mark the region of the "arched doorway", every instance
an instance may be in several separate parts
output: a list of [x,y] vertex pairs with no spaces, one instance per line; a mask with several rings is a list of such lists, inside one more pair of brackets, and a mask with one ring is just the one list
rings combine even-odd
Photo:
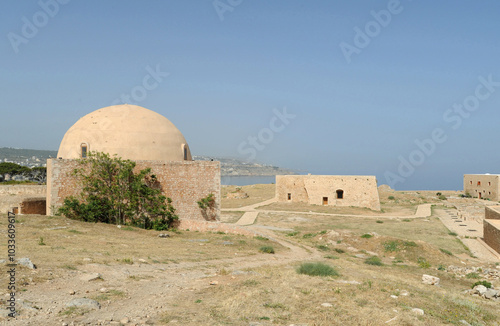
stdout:
[[338,189],[337,191],[336,189],[337,199],[343,199],[344,195],[344,191],[340,189]]

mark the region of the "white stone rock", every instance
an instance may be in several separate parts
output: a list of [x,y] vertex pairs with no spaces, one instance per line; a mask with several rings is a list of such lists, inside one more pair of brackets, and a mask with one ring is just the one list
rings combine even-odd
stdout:
[[120,320],[121,325],[122,324],[128,324],[130,321],[131,320],[127,317],[123,318]]
[[439,285],[440,281],[441,280],[437,277],[425,274],[423,274],[422,277],[422,281],[424,284],[433,285]]
[[104,287],[99,290],[101,293],[107,293],[108,291],[108,289]]
[[394,299],[398,299],[398,296],[394,295],[389,296]]
[[419,315],[424,315],[424,310],[418,308],[414,308],[411,310],[414,314]]
[[98,273],[92,273],[90,274],[86,274],[81,276],[80,279],[87,282],[94,281],[101,278],[101,275]]
[[484,295],[487,292],[488,288],[487,288],[483,285],[478,285],[476,286],[475,286],[473,290],[474,290],[474,292],[480,295]]
[[321,306],[324,307],[333,307],[333,305],[329,303],[322,303]]

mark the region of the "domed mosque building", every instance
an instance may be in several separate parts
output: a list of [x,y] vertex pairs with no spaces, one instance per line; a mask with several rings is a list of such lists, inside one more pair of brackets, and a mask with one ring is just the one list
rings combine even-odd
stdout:
[[[87,157],[90,152],[102,152],[125,159],[135,161],[137,169],[151,168],[152,174],[156,175],[164,195],[171,198],[181,221],[191,220],[218,220],[220,215],[220,163],[211,161],[193,161],[190,149],[184,136],[175,125],[162,115],[142,107],[126,104],[105,107],[88,114],[77,121],[65,134],[60,145],[57,159],[50,159],[47,163],[47,214],[51,216],[62,203],[66,197],[79,195],[81,189],[75,177],[72,173],[78,165],[78,160]],[[215,209],[210,216],[200,210],[197,202],[212,193],[216,201]]]

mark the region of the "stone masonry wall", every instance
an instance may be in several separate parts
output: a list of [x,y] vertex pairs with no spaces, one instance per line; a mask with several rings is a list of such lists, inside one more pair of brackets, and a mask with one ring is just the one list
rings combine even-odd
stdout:
[[20,208],[20,214],[27,215],[27,214],[31,214],[46,215],[46,200],[45,196],[40,198],[28,198],[22,201],[19,208]]
[[0,185],[0,196],[3,195],[34,195],[45,196],[47,187],[44,185]]
[[[324,199],[326,199],[326,205],[333,206],[349,206],[364,207],[376,210],[380,210],[380,204],[377,186],[377,182],[375,176],[331,176],[327,175],[323,176],[319,175],[287,175],[285,176],[276,176],[276,197],[279,202],[302,202],[317,205],[325,205]],[[337,198],[337,190],[343,190],[343,198]],[[290,193],[291,199],[288,198]]]
[[490,206],[485,208],[485,219],[483,222],[483,238],[485,243],[499,253],[500,253],[500,206]]
[[500,220],[500,206],[489,206],[485,207],[485,219],[493,219]]
[[[136,161],[136,170],[150,168],[160,183],[164,195],[170,197],[180,219],[206,220],[197,203],[201,198],[207,197],[211,192],[215,196],[215,208],[211,215],[218,221],[220,217],[220,162],[207,161]],[[81,191],[76,178],[72,173],[79,165],[77,160],[51,159],[47,161],[47,214],[52,215],[57,208],[61,206],[65,197],[78,195]]]

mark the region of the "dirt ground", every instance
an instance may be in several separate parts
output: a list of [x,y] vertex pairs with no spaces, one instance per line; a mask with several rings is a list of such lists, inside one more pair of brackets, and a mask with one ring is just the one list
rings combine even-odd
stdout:
[[[257,233],[255,237],[188,231],[168,232],[169,238],[159,238],[160,232],[142,230],[125,226],[83,223],[61,217],[17,216],[17,258],[27,257],[38,267],[34,270],[18,266],[16,273],[18,318],[0,320],[1,325],[295,325],[442,325],[447,324],[500,325],[500,303],[463,293],[476,281],[484,280],[499,288],[500,262],[482,261],[473,255],[463,243],[463,239],[444,225],[439,218],[450,210],[451,202],[437,197],[435,192],[394,192],[380,195],[384,212],[374,219],[372,211],[334,210],[335,214],[360,215],[356,216],[318,215],[308,214],[314,207],[301,207],[305,212],[266,207],[252,226],[245,227]],[[270,185],[241,187],[250,198],[223,200],[223,208],[243,207],[272,198],[274,194]],[[319,262],[332,267],[339,275],[325,276],[311,276],[297,273],[297,269],[306,262]],[[403,217],[415,212],[417,204],[434,203],[430,217],[408,219]],[[7,303],[7,265],[1,265],[2,285],[0,295],[2,306]],[[5,217],[0,220],[0,235],[6,239],[1,243],[0,250],[7,254],[7,222]],[[234,224],[244,211],[222,212],[222,221]],[[73,299],[91,299],[100,306],[67,307]],[[422,274],[429,274],[441,278],[439,287],[421,283]],[[450,266],[476,268],[476,273],[459,275]],[[442,192],[446,197],[453,197],[457,194]],[[414,312],[415,308],[424,310],[424,315]],[[236,189],[225,189],[226,193]]]

